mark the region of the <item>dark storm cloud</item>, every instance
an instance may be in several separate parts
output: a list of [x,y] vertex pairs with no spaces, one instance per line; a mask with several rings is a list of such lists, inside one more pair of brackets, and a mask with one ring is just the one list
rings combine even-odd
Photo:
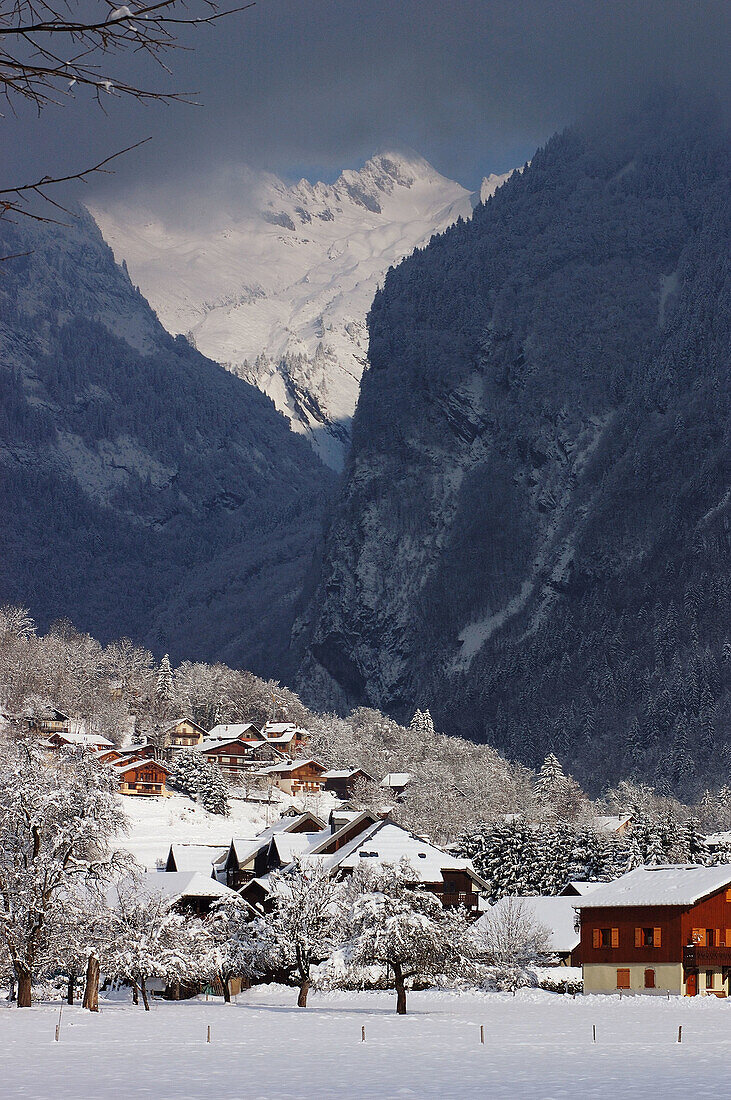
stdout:
[[172,57],[175,87],[199,91],[203,107],[147,107],[113,102],[108,118],[81,102],[66,110],[0,123],[5,132],[4,178],[16,178],[35,169],[65,169],[151,133],[155,141],[126,159],[111,184],[116,190],[135,180],[199,175],[224,163],[249,162],[286,174],[331,170],[360,161],[380,146],[407,145],[424,154],[443,172],[474,187],[485,170],[501,171],[523,161],[549,134],[607,96],[639,94],[644,85],[660,80],[694,87],[709,86],[728,102],[729,3],[725,0],[441,0],[258,0],[256,7],[191,36],[192,53]]

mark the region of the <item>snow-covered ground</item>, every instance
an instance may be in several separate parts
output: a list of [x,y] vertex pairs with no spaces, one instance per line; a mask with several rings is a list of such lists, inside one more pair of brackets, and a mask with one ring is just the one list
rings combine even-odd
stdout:
[[[393,994],[312,994],[310,1009],[294,1008],[295,991],[274,986],[253,988],[228,1007],[219,1002],[154,1003],[150,1014],[128,1004],[102,1002],[99,1016],[64,1008],[60,1042],[53,1041],[59,1006],[43,1005],[27,1010],[0,1008],[0,1092],[12,1100],[66,1100],[153,1096],[160,1100],[296,1100],[402,1100],[406,1098],[569,1098],[676,1097],[727,1098],[731,1049],[731,1004],[714,999],[568,998],[539,991],[521,991],[518,995],[426,992],[411,994],[408,1016],[395,1016]],[[683,1044],[677,1044],[678,1024],[683,1024]],[[485,1026],[485,1045],[480,1045],[480,1024]],[[597,1042],[592,1043],[592,1025],[597,1025]],[[361,1027],[366,1026],[366,1043],[361,1042]],[[207,1026],[211,1026],[211,1044],[206,1043]]]
[[[284,794],[280,803],[274,802],[270,805],[250,802],[231,796],[229,802],[231,811],[228,817],[211,814],[185,796],[175,794],[165,798],[150,798],[118,796],[130,824],[128,834],[118,837],[117,846],[129,851],[143,868],[155,871],[157,860],[166,860],[171,844],[216,844],[226,847],[233,838],[254,837],[262,830],[279,819],[282,811],[293,802]],[[297,805],[311,810],[326,819],[332,807],[339,804],[330,794],[322,794],[302,801],[298,799]]]
[[109,242],[170,332],[189,334],[203,353],[247,377],[269,395],[297,431],[304,432],[327,463],[340,468],[367,354],[366,314],[387,269],[461,217],[470,217],[475,203],[490,196],[508,176],[489,176],[474,194],[436,172],[422,157],[393,151],[373,157],[358,171],[345,170],[334,184],[300,182],[290,187],[274,175],[246,168],[202,180],[191,205],[184,183],[179,193],[167,186],[162,194],[136,194],[110,205],[92,204],[91,210]]

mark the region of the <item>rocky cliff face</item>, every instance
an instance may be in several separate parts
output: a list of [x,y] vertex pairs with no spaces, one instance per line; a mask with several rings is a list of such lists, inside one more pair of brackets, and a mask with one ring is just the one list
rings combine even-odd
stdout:
[[468,221],[452,228],[390,273],[370,312],[370,368],[364,375],[347,476],[329,533],[319,591],[297,634],[308,646],[300,687],[322,706],[368,702],[402,717],[428,704],[443,728],[483,739],[532,765],[553,747],[592,789],[621,773],[639,773],[670,789],[712,782],[729,762],[729,433],[728,214],[726,137],[711,110],[658,101],[636,116],[585,124],[552,139],[522,175],[513,177]]
[[261,392],[204,358],[182,338],[171,338],[119,266],[89,216],[81,215],[71,227],[0,222],[0,255],[17,257],[3,262],[0,302],[0,601],[26,603],[41,626],[61,616],[105,640],[126,635],[179,658],[224,658],[271,675],[286,671],[289,634],[295,603],[320,535],[320,519],[334,479]]

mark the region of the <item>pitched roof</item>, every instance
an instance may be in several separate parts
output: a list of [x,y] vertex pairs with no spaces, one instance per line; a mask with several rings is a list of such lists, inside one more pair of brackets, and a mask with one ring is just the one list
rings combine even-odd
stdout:
[[169,897],[175,900],[188,897],[211,898],[237,896],[236,892],[214,879],[198,871],[172,872],[144,872],[141,878],[143,888],[150,892]]
[[261,735],[261,731],[253,723],[226,723],[224,724],[218,724],[209,731],[207,735],[207,740],[214,740],[235,739],[240,737],[244,737],[248,734],[250,738],[259,739]]
[[168,774],[172,772],[168,766],[161,762],[152,758],[145,758],[141,760],[131,760],[110,762],[109,766],[123,774],[134,769],[138,769],[145,765],[154,764]]
[[710,867],[688,864],[672,865],[642,866],[626,873],[616,880],[605,884],[574,903],[579,909],[621,906],[689,906],[725,887],[731,886],[731,863]]
[[353,869],[357,866],[380,866],[386,863],[394,864],[403,859],[408,860],[420,882],[430,883],[442,881],[442,872],[457,871],[466,871],[473,880],[484,888],[488,885],[475,871],[470,859],[455,857],[393,822],[380,820],[371,825],[332,855],[325,857],[329,866]]
[[347,769],[331,769],[323,773],[322,778],[327,779],[349,779],[356,775],[361,774],[369,778],[371,778],[362,768],[358,767]]
[[631,822],[631,815],[625,813],[624,815],[598,816],[596,819],[596,828],[602,832],[616,832],[623,826]]
[[56,731],[50,735],[49,739],[58,739],[73,745],[99,745],[107,747],[114,747],[113,742],[101,735],[80,731]]
[[411,773],[388,773],[383,779],[379,785],[383,787],[397,788],[406,786],[413,778]]
[[320,764],[317,760],[309,759],[298,759],[275,764],[261,769],[259,775],[273,774],[290,773],[308,765],[320,768],[323,773],[325,770],[324,765]]
[[580,934],[574,927],[576,916],[575,910],[577,898],[569,896],[522,896],[518,897],[504,897],[498,900],[494,906],[476,922],[476,929],[493,914],[498,914],[509,909],[510,903],[520,902],[524,913],[533,917],[536,922],[548,929],[551,933],[549,943],[550,951],[563,954],[570,953],[578,947],[580,940]]
[[601,882],[597,882],[578,880],[573,880],[568,883],[561,892],[561,896],[583,896],[592,892],[605,884]]
[[225,846],[210,844],[196,844],[176,843],[171,845],[169,856],[172,855],[177,871],[182,872],[200,872],[208,875],[212,874],[213,863],[220,859],[229,850]]
[[197,751],[204,753],[208,751],[217,750],[233,744],[237,744],[243,747],[248,751],[252,743],[248,742],[242,737],[234,736],[226,738],[214,738],[210,737],[203,740],[198,747]]

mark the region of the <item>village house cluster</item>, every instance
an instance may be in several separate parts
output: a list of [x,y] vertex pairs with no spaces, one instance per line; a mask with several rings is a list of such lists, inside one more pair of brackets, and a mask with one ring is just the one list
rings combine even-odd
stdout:
[[[124,795],[165,797],[176,754],[184,750],[194,750],[210,763],[215,764],[230,782],[273,787],[291,797],[316,794],[325,789],[344,801],[351,798],[358,781],[376,782],[362,768],[330,769],[317,760],[305,755],[310,733],[296,724],[271,722],[259,727],[251,723],[218,724],[208,732],[190,717],[180,717],[163,727],[160,743],[143,742],[120,748],[99,734],[88,731],[81,720],[70,717],[51,707],[44,714],[33,719],[33,727],[51,749],[58,749],[65,745],[79,745],[88,748],[103,763],[110,765],[118,775],[120,793]],[[380,784],[391,796],[399,798],[410,781],[410,774],[388,774]]]
[[[274,907],[273,878],[304,862],[321,864],[336,877],[348,876],[358,867],[379,867],[404,861],[413,869],[413,887],[437,896],[445,908],[463,907],[475,922],[485,921],[487,882],[478,875],[470,859],[458,858],[392,820],[387,811],[355,810],[348,805],[358,781],[376,782],[360,768],[331,770],[307,755],[308,731],[288,723],[267,723],[260,728],[251,723],[221,724],[208,731],[186,716],[166,726],[162,745],[140,744],[123,749],[86,730],[81,723],[53,709],[35,722],[49,749],[81,744],[118,773],[120,794],[163,797],[176,753],[193,748],[235,782],[247,775],[294,797],[329,790],[341,804],[324,820],[312,811],[300,812],[293,806],[278,821],[255,835],[233,837],[228,845],[173,843],[157,871],[146,873],[146,886],[197,915],[204,915],[213,903],[236,892],[256,915],[266,914]],[[727,997],[731,992],[731,865],[676,865],[639,866],[610,882],[568,882],[558,896],[502,897],[489,911],[496,917],[519,902],[527,917],[548,932],[548,948],[555,966],[582,967],[583,992]],[[387,801],[395,805],[412,779],[408,773],[390,773],[379,782]],[[623,833],[633,828],[630,816],[598,818],[594,826],[602,831]]]

